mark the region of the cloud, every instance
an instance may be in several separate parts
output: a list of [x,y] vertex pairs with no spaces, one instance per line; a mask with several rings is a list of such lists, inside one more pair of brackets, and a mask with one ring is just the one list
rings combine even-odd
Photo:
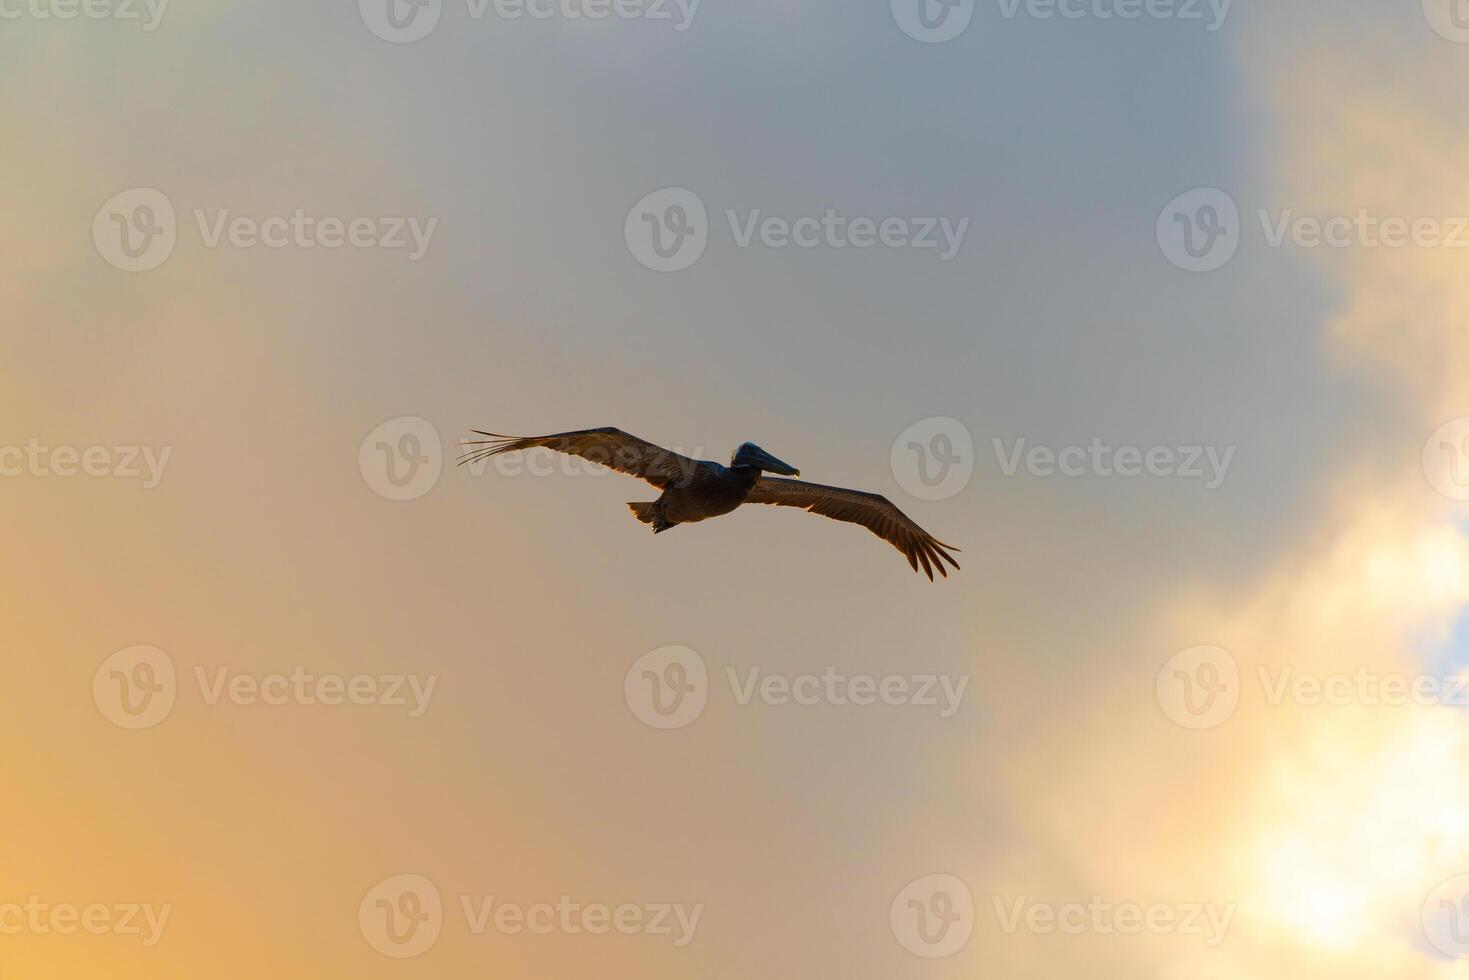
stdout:
[[[1466,253],[1446,249],[1353,247],[1309,256],[1340,294],[1340,313],[1327,325],[1323,355],[1336,371],[1372,376],[1381,399],[1382,429],[1335,458],[1314,521],[1248,586],[1167,596],[1125,642],[1144,648],[1088,676],[1099,685],[1046,720],[1047,731],[1009,758],[1009,789],[1033,837],[994,886],[1003,892],[1081,899],[1096,893],[1117,901],[1218,902],[1238,905],[1227,941],[1216,949],[1179,937],[1122,939],[1105,951],[1159,977],[1460,977],[1464,968],[1429,943],[1420,919],[1426,899],[1443,880],[1469,871],[1469,712],[1453,705],[1384,703],[1383,678],[1413,679],[1434,669],[1428,652],[1447,643],[1469,597],[1469,549],[1450,501],[1434,492],[1419,469],[1423,441],[1446,419],[1469,413]],[[1370,210],[1382,215],[1443,218],[1469,213],[1469,141],[1438,93],[1463,90],[1469,66],[1452,46],[1421,38],[1423,47],[1383,43],[1360,17],[1362,29],[1317,50],[1273,36],[1254,51],[1280,137],[1275,163],[1276,206],[1324,217]],[[1202,732],[1174,725],[1156,699],[1152,672],[1178,649],[1217,643],[1239,666],[1238,705],[1226,722]],[[1049,942],[1011,954],[1047,974],[1097,963],[1096,942]],[[1314,703],[1316,679],[1335,684],[1334,703]],[[1361,63],[1387,61],[1396,69],[1385,76],[1361,71]]]

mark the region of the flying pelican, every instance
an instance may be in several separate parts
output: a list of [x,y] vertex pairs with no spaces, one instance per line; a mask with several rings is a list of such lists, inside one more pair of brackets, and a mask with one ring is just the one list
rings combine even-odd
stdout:
[[535,437],[512,437],[471,429],[485,439],[465,441],[469,449],[460,460],[460,465],[506,453],[542,447],[579,457],[640,478],[663,491],[657,501],[628,503],[638,521],[652,526],[655,535],[679,524],[688,524],[729,513],[747,502],[795,507],[840,521],[863,525],[903,553],[915,571],[921,567],[932,581],[934,569],[947,578],[944,562],[960,568],[950,552],[961,550],[936,540],[882,495],[763,475],[799,476],[800,471],[747,441],[734,452],[729,467],[710,461],[697,461],[662,448],[611,426]]

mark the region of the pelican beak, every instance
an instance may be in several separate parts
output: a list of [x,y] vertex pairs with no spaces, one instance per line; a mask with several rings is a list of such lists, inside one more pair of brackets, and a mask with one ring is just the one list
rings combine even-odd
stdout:
[[768,453],[758,449],[752,454],[754,457],[753,462],[763,471],[785,476],[800,476],[800,471]]

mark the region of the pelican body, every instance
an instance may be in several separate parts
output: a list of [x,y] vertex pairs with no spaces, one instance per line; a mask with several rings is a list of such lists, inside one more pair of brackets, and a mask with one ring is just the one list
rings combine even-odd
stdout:
[[648,503],[628,503],[634,514],[642,522],[651,524],[655,534],[680,524],[689,524],[730,513],[745,503],[765,472],[798,476],[799,471],[771,455],[752,443],[746,442],[734,453],[729,466],[707,461],[699,461],[690,470],[689,479],[670,483],[658,500]]
[[485,439],[468,441],[461,464],[505,453],[541,447],[578,456],[640,478],[663,491],[657,500],[627,504],[637,519],[659,533],[681,524],[690,524],[730,513],[748,502],[794,507],[844,522],[861,524],[899,549],[916,572],[920,566],[932,581],[935,569],[947,578],[946,564],[959,568],[951,552],[960,550],[935,539],[881,495],[783,478],[800,475],[798,470],[750,442],[743,443],[731,457],[730,465],[693,460],[609,426],[538,437],[514,437],[472,430]]

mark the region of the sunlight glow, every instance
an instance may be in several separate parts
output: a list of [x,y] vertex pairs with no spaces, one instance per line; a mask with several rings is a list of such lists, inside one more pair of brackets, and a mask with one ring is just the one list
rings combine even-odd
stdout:
[[[1257,839],[1256,858],[1264,917],[1317,948],[1344,952],[1375,935],[1390,934],[1414,915],[1423,899],[1440,880],[1458,870],[1469,852],[1469,769],[1463,765],[1469,734],[1462,716],[1446,708],[1394,710],[1398,724],[1389,729],[1342,726],[1338,740],[1286,770],[1277,796],[1283,820]],[[1373,731],[1388,738],[1386,744],[1370,745]]]

